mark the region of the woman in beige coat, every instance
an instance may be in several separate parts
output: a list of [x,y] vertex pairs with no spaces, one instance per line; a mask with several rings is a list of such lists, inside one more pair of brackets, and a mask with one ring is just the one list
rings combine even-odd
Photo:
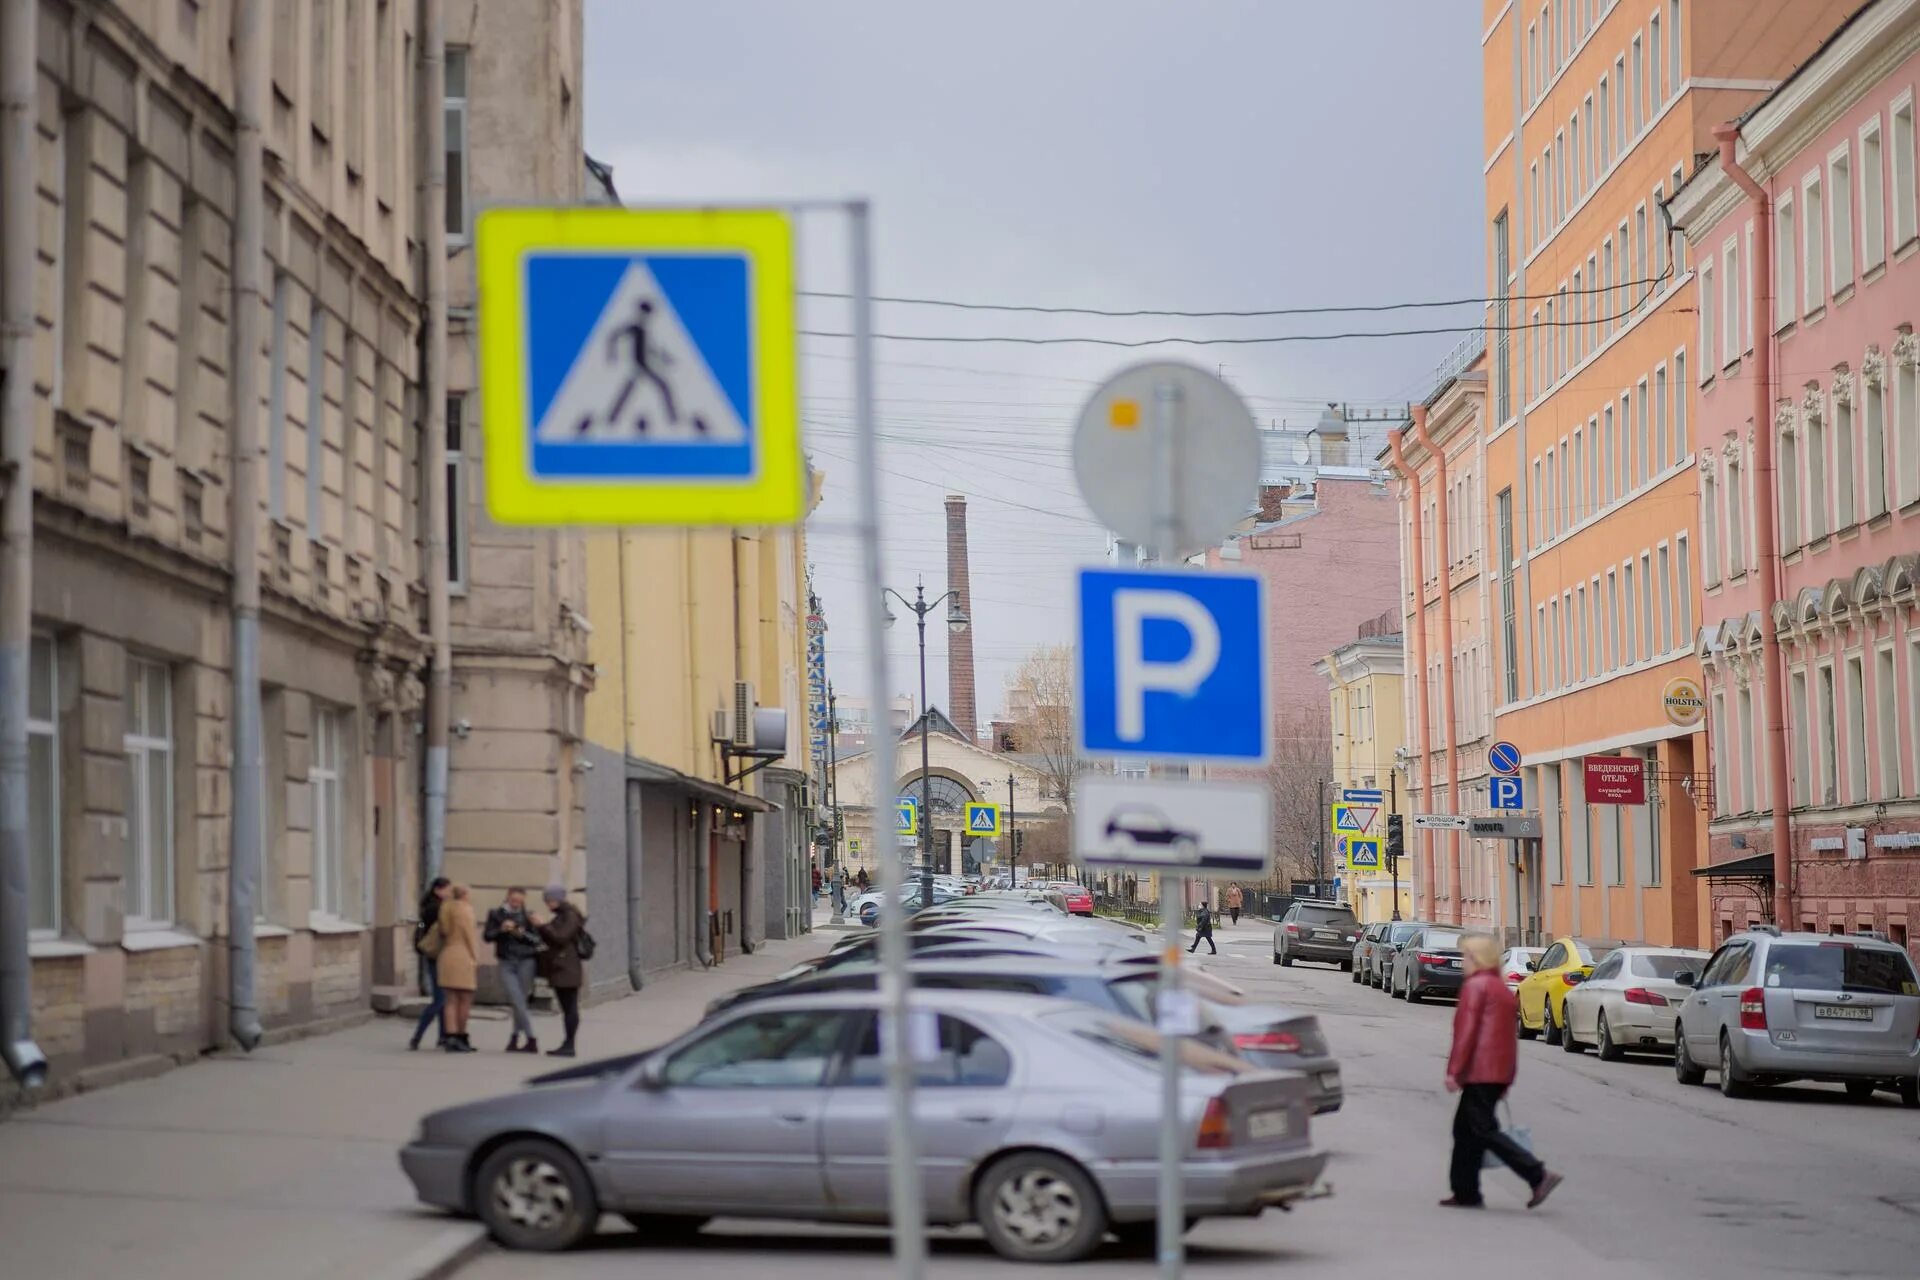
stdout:
[[450,1052],[474,1052],[467,1030],[477,984],[479,932],[467,885],[455,884],[438,915],[436,926],[444,938],[437,959],[438,980],[447,997],[447,1038],[444,1048]]

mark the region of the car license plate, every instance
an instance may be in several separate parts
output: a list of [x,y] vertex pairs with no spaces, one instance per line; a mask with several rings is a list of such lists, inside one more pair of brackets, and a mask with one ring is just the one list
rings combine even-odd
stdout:
[[1817,1005],[1815,1012],[1817,1018],[1842,1020],[1871,1021],[1874,1013],[1871,1008],[1859,1006],[1841,1005]]
[[1338,1072],[1324,1072],[1317,1075],[1317,1082],[1319,1087],[1324,1090],[1330,1090],[1340,1087],[1340,1076]]
[[1326,930],[1318,930],[1314,933],[1317,940],[1337,940],[1339,937],[1338,932]]
[[1289,1111],[1285,1109],[1274,1109],[1254,1112],[1249,1115],[1248,1124],[1250,1137],[1255,1140],[1269,1139],[1287,1136],[1291,1128],[1291,1119]]

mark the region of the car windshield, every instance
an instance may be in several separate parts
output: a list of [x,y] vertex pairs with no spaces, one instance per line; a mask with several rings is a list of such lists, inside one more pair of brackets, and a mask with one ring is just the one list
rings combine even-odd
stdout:
[[1297,922],[1321,925],[1332,924],[1348,927],[1357,925],[1357,919],[1350,910],[1344,908],[1324,907],[1301,907],[1296,918]]
[[1417,924],[1403,923],[1392,926],[1387,938],[1394,944],[1402,943],[1419,932],[1424,926]]
[[1814,988],[1864,994],[1909,995],[1920,994],[1910,962],[1902,952],[1890,948],[1864,947],[1838,941],[1811,945],[1777,945],[1769,948],[1765,968],[1765,984],[1769,987]]
[[1691,970],[1697,974],[1703,967],[1704,959],[1677,953],[1632,955],[1630,962],[1631,972],[1638,977],[1667,981],[1671,981],[1681,972]]

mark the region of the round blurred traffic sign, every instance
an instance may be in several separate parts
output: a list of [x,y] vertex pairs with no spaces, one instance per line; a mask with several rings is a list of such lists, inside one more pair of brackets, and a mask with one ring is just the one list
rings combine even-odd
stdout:
[[[1084,502],[1115,535],[1169,558],[1186,558],[1220,542],[1243,519],[1257,498],[1260,454],[1257,426],[1243,401],[1229,385],[1213,374],[1184,362],[1156,361],[1133,365],[1102,384],[1078,416],[1073,443],[1075,473]],[[1155,434],[1164,427],[1171,431],[1171,477],[1162,480]],[[1155,509],[1162,500],[1171,503],[1171,547],[1161,547]]]

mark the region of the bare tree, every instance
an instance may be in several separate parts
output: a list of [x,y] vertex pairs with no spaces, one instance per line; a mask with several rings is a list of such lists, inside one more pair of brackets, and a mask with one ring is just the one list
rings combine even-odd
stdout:
[[1014,748],[1042,777],[1043,800],[1060,800],[1070,820],[1073,809],[1075,779],[1080,771],[1074,747],[1072,695],[1073,687],[1073,662],[1071,650],[1066,645],[1048,645],[1032,650],[1008,682],[1008,704]]
[[[1276,881],[1284,888],[1292,879],[1313,879],[1317,868],[1316,852],[1327,837],[1329,790],[1324,786],[1332,776],[1331,728],[1326,716],[1304,711],[1283,716],[1275,727],[1274,749],[1266,777],[1272,789]],[[1330,845],[1326,847],[1325,869],[1331,875],[1336,862]]]

